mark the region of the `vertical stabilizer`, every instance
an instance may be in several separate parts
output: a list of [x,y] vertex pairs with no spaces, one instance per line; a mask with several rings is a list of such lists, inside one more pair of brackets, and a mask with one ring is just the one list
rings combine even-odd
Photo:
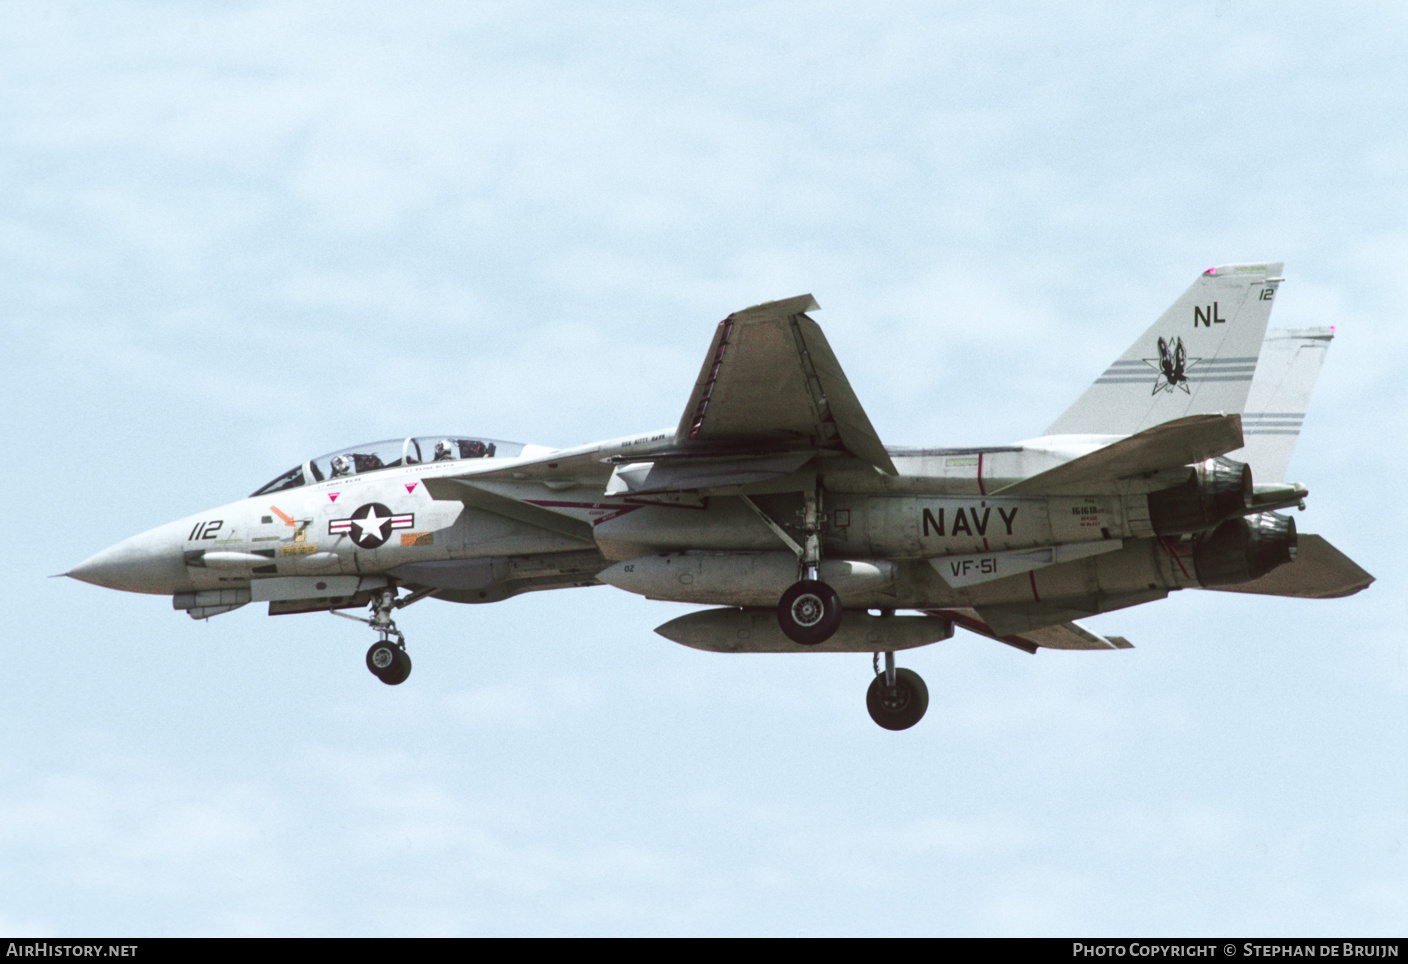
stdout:
[[1333,334],[1331,327],[1300,329],[1273,329],[1267,330],[1243,418],[1244,449],[1229,453],[1229,457],[1249,463],[1257,482],[1277,482],[1283,479],[1291,458],[1319,372]]
[[1045,435],[1127,435],[1187,415],[1243,412],[1283,265],[1279,263],[1222,265],[1205,271],[1182,296],[1046,430]]

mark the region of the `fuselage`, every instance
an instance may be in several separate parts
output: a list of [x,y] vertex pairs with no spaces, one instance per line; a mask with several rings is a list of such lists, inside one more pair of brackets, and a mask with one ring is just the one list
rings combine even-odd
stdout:
[[[171,596],[194,616],[226,611],[248,601],[271,601],[271,613],[356,604],[361,594],[393,582],[457,602],[493,601],[521,591],[606,583],[653,598],[767,607],[795,576],[795,558],[775,529],[802,535],[798,474],[810,476],[823,494],[820,515],[823,559],[852,567],[834,578],[845,606],[922,609],[1166,591],[1197,583],[1191,562],[1149,528],[1146,499],[1139,486],[1092,496],[1003,497],[992,492],[1109,443],[1105,436],[1074,436],[987,448],[890,450],[899,474],[888,476],[852,458],[823,453],[792,475],[768,482],[665,496],[606,496],[613,463],[652,457],[672,436],[663,430],[567,449],[476,442],[473,457],[431,458],[429,437],[361,446],[307,461],[250,496],[149,530],[99,553],[70,571],[71,577],[115,589]],[[457,497],[450,480],[468,480],[481,497],[530,508],[542,518],[516,517],[497,503]],[[1033,564],[1029,554],[1059,546],[1067,554]],[[547,513],[578,530],[544,527]]]

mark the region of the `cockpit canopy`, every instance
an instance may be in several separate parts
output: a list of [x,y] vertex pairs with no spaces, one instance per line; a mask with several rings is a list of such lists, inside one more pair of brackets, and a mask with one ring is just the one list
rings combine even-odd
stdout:
[[479,439],[456,436],[425,436],[389,440],[359,445],[314,458],[283,473],[250,495],[257,496],[290,489],[331,479],[411,464],[484,458],[513,458],[522,454],[525,444],[501,440]]

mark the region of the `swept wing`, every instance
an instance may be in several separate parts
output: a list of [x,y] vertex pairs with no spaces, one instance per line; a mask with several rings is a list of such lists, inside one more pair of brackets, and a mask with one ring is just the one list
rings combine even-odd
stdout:
[[819,307],[810,294],[762,304],[734,313],[719,323],[675,434],[675,443],[682,452],[783,450],[794,449],[847,452],[894,476],[897,472],[819,327],[805,312]]

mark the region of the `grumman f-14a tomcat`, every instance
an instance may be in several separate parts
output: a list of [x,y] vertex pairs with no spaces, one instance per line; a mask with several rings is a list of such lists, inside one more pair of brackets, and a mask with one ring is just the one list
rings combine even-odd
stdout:
[[1282,481],[1332,329],[1266,330],[1283,266],[1270,263],[1211,267],[1037,439],[990,447],[903,449],[882,444],[816,322],[810,294],[754,306],[720,321],[676,428],[560,450],[475,436],[431,435],[360,445],[298,463],[242,500],[158,527],[96,554],[67,575],[110,588],[170,596],[176,609],[202,620],[258,600],[274,615],[364,608],[378,638],[366,655],[367,668],[387,685],[404,682],[412,665],[392,612],[424,598],[481,604],[536,590],[606,584],[654,599],[715,606],[665,622],[656,632],[691,647],[722,652],[862,652],[875,654],[866,705],[877,724],[904,730],[923,716],[929,699],[921,677],[894,664],[894,652],[947,639],[957,626],[1020,649],[1115,650],[1131,644],[1075,625],[1075,619],[1153,601],[1185,587],[1304,597],[1349,596],[1373,579],[1320,536],[1301,534],[1283,508],[1305,508],[1306,487]]

